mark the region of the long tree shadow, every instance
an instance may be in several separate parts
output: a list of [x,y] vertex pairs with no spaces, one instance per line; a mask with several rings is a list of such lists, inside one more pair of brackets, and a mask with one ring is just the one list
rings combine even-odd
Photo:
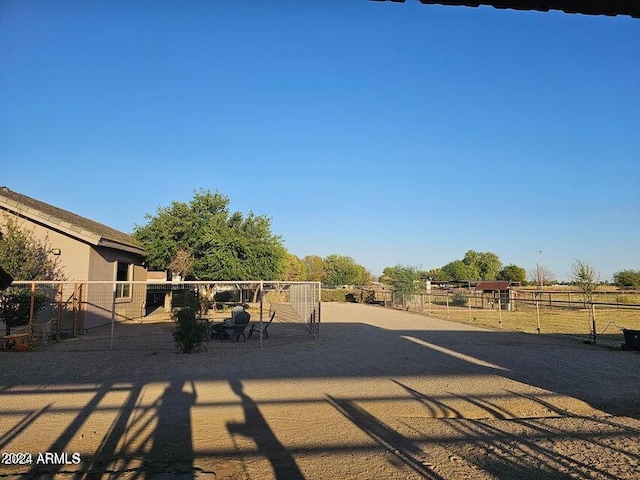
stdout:
[[185,381],[172,381],[163,394],[157,409],[157,420],[156,427],[151,436],[152,440],[152,446],[143,463],[144,478],[149,478],[158,473],[179,473],[181,479],[194,478],[194,453],[191,424],[191,411],[197,400],[197,394],[194,383],[189,384],[190,391],[184,391]]
[[421,461],[418,457],[424,454],[415,444],[380,421],[377,418],[356,405],[351,400],[339,399],[327,395],[327,399],[331,405],[355,425],[371,438],[379,444],[390,454],[398,458],[401,462],[420,475],[422,478],[432,480],[439,480],[443,478],[435,472],[425,467],[425,462]]
[[[462,453],[466,461],[497,478],[511,479],[516,478],[531,478],[549,480],[559,480],[575,478],[576,471],[584,478],[601,478],[611,480],[617,479],[615,475],[589,462],[577,459],[552,446],[557,442],[579,440],[638,459],[637,455],[608,445],[593,438],[589,432],[569,431],[545,424],[538,418],[516,419],[511,412],[485,399],[467,395],[450,394],[452,398],[458,398],[478,407],[486,413],[489,418],[477,419],[467,419],[460,417],[446,421],[448,426],[473,442],[477,454]],[[526,395],[510,392],[515,397],[524,397],[551,409],[559,415],[550,419],[568,417],[585,419],[600,424],[601,420],[578,416],[553,406],[548,402]],[[413,397],[433,414],[432,398],[393,379],[392,381],[411,393]],[[612,422],[604,421],[607,425],[623,430],[630,430],[637,433],[636,429],[630,429]],[[437,401],[441,410],[447,406],[442,402]],[[515,423],[520,427],[515,429],[510,426]]]
[[253,439],[260,453],[268,459],[272,467],[276,480],[303,480],[304,476],[298,466],[293,456],[276,437],[255,402],[244,391],[242,383],[239,379],[230,379],[229,383],[234,393],[241,398],[245,419],[245,424],[230,422],[226,424],[230,435],[238,434]]

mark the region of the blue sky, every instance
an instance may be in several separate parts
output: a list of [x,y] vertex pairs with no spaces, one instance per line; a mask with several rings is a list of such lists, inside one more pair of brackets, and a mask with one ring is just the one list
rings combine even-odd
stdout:
[[385,266],[402,264],[434,269],[463,256],[467,250],[490,251],[530,271],[540,259],[559,279],[565,279],[575,258],[595,264],[604,280],[624,268],[640,269],[640,19],[425,5],[413,0],[402,4],[361,0],[253,1],[4,1],[0,5],[0,185],[128,232],[163,205],[191,199],[195,189],[217,190],[230,197],[232,210],[265,214],[289,251],[297,256],[338,254],[349,255],[378,275]]

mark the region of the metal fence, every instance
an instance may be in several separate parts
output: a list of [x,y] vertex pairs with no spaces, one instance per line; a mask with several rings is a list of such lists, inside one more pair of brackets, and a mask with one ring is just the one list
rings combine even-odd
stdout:
[[552,295],[547,292],[515,291],[505,294],[461,290],[437,291],[429,293],[390,295],[382,301],[386,306],[426,314],[439,318],[458,321],[480,326],[532,333],[564,335],[584,337],[585,341],[620,347],[624,341],[623,329],[630,330],[640,330],[640,304],[623,302],[619,299],[628,300],[628,296],[610,296],[615,302],[587,301],[577,292],[563,292],[560,296]]
[[[187,307],[195,308],[200,319],[214,323],[229,317],[232,307],[239,304],[245,305],[253,323],[264,323],[269,320],[272,312],[276,312],[274,322],[283,325],[282,331],[294,342],[296,335],[310,335],[320,338],[320,284],[316,282],[219,281],[205,282],[158,282],[144,281],[116,282],[96,281],[74,282],[33,282],[17,281],[1,295],[2,308],[18,305],[21,317],[18,323],[27,325],[23,330],[31,337],[44,324],[52,326],[46,339],[83,339],[78,348],[95,349],[113,349],[120,339],[145,334],[147,339],[140,344],[140,348],[174,348],[171,333],[176,312]],[[259,339],[261,346],[263,329],[259,328]],[[0,324],[0,328],[6,333],[6,325]]]

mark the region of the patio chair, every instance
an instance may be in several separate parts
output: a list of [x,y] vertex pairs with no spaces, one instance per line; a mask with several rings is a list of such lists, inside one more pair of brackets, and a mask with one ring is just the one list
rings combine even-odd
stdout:
[[246,343],[246,334],[249,328],[249,323],[251,316],[247,311],[243,311],[235,315],[235,321],[234,325],[224,326],[223,329],[224,334],[221,340],[230,339],[238,342],[241,335]]
[[264,323],[253,323],[249,332],[248,337],[250,339],[254,331],[258,333],[262,333],[265,338],[269,337],[267,330],[269,326],[273,321],[277,311],[273,311],[268,322]]

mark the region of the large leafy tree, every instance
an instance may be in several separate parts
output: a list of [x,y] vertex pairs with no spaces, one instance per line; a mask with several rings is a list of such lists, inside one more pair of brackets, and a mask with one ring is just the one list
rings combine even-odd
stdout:
[[640,287],[640,270],[634,270],[628,269],[614,273],[613,278],[615,284],[622,287]]
[[496,279],[501,268],[501,262],[499,258],[495,253],[489,252],[477,252],[473,250],[470,250],[466,252],[462,262],[468,266],[470,275],[469,279],[492,280]]
[[285,260],[285,265],[284,270],[282,276],[282,280],[289,281],[302,281],[306,280],[306,266],[304,262],[300,258],[293,254],[287,253]]
[[523,283],[526,281],[526,270],[523,268],[513,264],[505,266],[498,274],[497,279]]
[[455,260],[445,265],[441,268],[442,276],[444,280],[468,280],[477,278],[477,272],[470,267],[461,260]]
[[[32,236],[30,232],[20,226],[18,222],[10,217],[6,217],[0,233],[0,266],[16,280],[63,280],[63,274],[58,258],[53,256],[47,240],[41,241]],[[9,335],[12,327],[26,324],[29,320],[32,296],[29,288],[24,286],[11,286],[2,293],[2,302],[0,310],[0,318],[6,323],[5,334]],[[34,312],[38,311],[45,306],[50,299],[38,292],[33,299]]]
[[216,191],[200,190],[193,193],[194,197],[189,203],[173,202],[169,207],[160,207],[155,215],[147,215],[148,224],[135,227],[134,236],[146,250],[148,268],[162,270],[178,266],[186,271],[179,272],[185,279],[206,280],[274,280],[282,277],[287,253],[282,244],[282,239],[271,232],[271,223],[268,217],[251,212],[246,216],[239,212],[229,212],[229,198]]
[[325,280],[325,260],[321,257],[317,255],[309,255],[304,257],[303,262],[305,266],[306,280],[311,281],[320,282]]
[[346,256],[335,254],[327,256],[324,260],[325,271],[323,282],[330,285],[365,285],[369,283],[370,279],[370,275],[364,266],[357,264],[353,258]]

